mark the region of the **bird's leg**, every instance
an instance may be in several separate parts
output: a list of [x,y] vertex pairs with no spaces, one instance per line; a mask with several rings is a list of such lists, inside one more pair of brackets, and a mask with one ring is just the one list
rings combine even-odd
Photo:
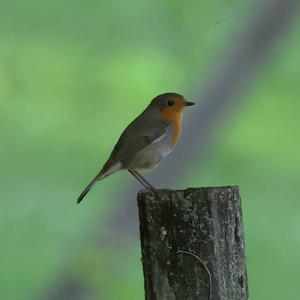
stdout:
[[128,170],[147,190],[155,190],[155,188],[142,176],[136,171],[132,170]]
[[136,171],[131,170],[127,170],[144,186],[147,190],[151,190],[151,188],[147,183],[142,180],[143,179],[139,177],[135,172]]
[[155,188],[143,177],[140,173],[135,170],[134,172],[145,184],[149,186],[151,190],[155,190]]
[[146,183],[142,181],[143,180],[139,178],[138,175],[137,176],[133,170],[127,170],[146,188],[147,189],[149,190],[150,188]]

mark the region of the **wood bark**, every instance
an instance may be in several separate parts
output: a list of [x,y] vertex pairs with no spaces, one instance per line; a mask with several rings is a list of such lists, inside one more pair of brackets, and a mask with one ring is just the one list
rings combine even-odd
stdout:
[[192,188],[174,191],[169,190],[147,191],[141,191],[138,195],[138,205],[139,209],[142,258],[145,286],[145,300],[194,300],[198,299],[227,300],[241,300],[248,299],[248,292],[241,201],[238,187],[210,187],[208,188]]

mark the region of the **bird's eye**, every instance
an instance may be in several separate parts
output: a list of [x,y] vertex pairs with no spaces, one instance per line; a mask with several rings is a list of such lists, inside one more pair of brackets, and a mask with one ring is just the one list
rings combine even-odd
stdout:
[[176,103],[174,102],[176,101],[170,100],[167,102],[168,106],[172,107],[170,106],[172,106]]

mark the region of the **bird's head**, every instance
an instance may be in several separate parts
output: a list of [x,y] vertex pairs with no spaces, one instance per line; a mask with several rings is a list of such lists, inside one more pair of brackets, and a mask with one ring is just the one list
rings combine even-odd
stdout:
[[154,98],[151,102],[150,106],[159,108],[160,111],[164,113],[182,113],[185,107],[188,106],[194,105],[194,103],[192,102],[187,101],[182,95],[174,93],[166,93],[158,96]]

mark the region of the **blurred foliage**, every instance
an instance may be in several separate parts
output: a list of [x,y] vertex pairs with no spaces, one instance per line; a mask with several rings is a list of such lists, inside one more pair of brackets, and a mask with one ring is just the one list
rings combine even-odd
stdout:
[[[119,204],[116,188],[121,192],[132,178],[122,173],[104,181],[90,194],[86,205],[75,206],[76,197],[85,183],[98,171],[122,130],[146,105],[150,99],[161,92],[174,91],[190,96],[188,92],[191,86],[199,85],[211,68],[216,68],[250,13],[256,14],[249,2],[233,0],[221,1],[137,1],[57,1],[15,0],[0,2],[0,137],[1,189],[0,231],[1,249],[0,298],[8,300],[44,299],[67,274],[71,274],[90,291],[86,299],[143,299],[143,283],[138,236],[129,237],[124,246],[103,224],[112,217]],[[299,57],[300,50],[299,21],[293,23],[289,31],[276,42],[249,90],[245,91],[238,107],[228,107],[229,116],[215,133],[214,143],[205,150],[206,160],[190,162],[183,184],[191,186],[238,184],[242,189],[246,236],[250,292],[253,299],[298,299],[300,271],[297,263],[300,251],[300,201],[299,111],[300,73]],[[104,240],[94,241],[95,230],[101,231]],[[100,244],[98,252],[90,243]]]

